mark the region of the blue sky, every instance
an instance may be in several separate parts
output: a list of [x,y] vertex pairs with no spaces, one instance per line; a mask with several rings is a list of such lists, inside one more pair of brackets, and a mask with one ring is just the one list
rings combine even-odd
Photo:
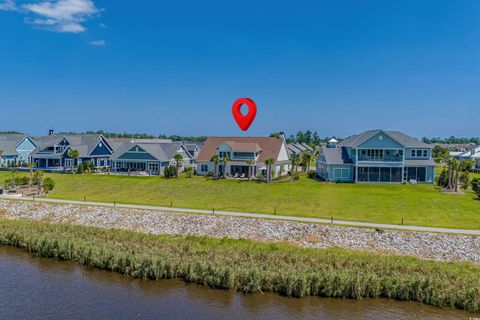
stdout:
[[[404,131],[415,136],[480,136],[480,1],[163,1],[31,0],[26,1],[0,0],[0,106],[3,130],[14,129],[42,135],[50,128],[62,131],[99,130],[194,135],[264,135],[281,130],[291,133],[305,129],[317,130],[321,136],[345,136],[369,129],[381,128]],[[258,108],[257,118],[247,133],[241,132],[231,117],[231,104],[238,97],[249,97],[256,101]]]

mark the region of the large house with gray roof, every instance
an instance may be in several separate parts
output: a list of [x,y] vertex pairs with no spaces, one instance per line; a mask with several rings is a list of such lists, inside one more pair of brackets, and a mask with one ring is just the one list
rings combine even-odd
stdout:
[[333,144],[322,147],[317,162],[317,176],[327,181],[344,182],[371,183],[402,183],[406,182],[419,183],[434,183],[434,168],[435,164],[432,158],[432,146],[398,131],[371,130],[350,137],[337,144]]
[[[37,145],[31,156],[31,157],[37,168],[48,170],[58,170],[67,171],[77,167],[79,163],[85,163],[90,161],[94,164],[96,168],[107,168],[110,164],[109,159],[113,153],[113,149],[103,135],[99,134],[50,134],[50,135],[33,139]],[[79,159],[72,159],[69,155],[69,150],[75,150],[79,152]]]
[[36,144],[33,139],[29,136],[25,134],[0,134],[0,149],[2,152],[0,156],[0,168],[8,165],[13,166],[19,166],[27,164],[31,161],[31,155],[35,148],[36,148]]
[[183,159],[180,165],[181,170],[194,166],[193,161],[193,157],[188,151],[182,143],[167,141],[145,140],[140,139],[121,142],[117,141],[113,142],[115,150],[111,158],[111,170],[115,173],[120,173],[143,172],[149,175],[156,175],[163,174],[164,168],[171,165],[176,166],[175,155],[180,154]]

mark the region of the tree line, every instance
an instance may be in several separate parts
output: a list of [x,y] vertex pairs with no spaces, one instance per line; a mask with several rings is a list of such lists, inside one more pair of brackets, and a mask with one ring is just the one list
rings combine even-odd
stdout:
[[428,144],[465,144],[472,143],[478,145],[480,145],[480,137],[470,137],[472,138],[464,137],[459,137],[451,136],[448,138],[442,138],[438,137],[432,138],[422,137],[422,141]]

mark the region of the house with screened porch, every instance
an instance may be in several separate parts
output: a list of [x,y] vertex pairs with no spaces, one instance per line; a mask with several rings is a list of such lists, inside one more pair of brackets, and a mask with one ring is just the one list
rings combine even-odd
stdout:
[[398,131],[379,130],[367,131],[350,137],[339,143],[332,144],[322,147],[317,162],[317,176],[327,181],[366,183],[402,183],[406,182],[417,183],[434,183],[434,168],[435,164],[432,158],[432,151],[433,147],[417,139]]

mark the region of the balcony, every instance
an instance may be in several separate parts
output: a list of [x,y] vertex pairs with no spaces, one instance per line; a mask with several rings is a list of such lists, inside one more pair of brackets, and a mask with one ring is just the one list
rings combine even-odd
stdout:
[[377,157],[371,156],[359,155],[358,157],[358,161],[364,161],[383,162],[402,162],[403,160],[403,156],[391,156]]

